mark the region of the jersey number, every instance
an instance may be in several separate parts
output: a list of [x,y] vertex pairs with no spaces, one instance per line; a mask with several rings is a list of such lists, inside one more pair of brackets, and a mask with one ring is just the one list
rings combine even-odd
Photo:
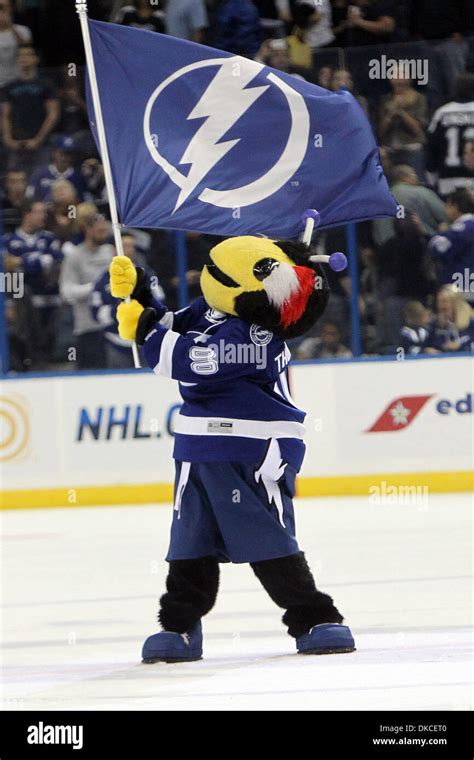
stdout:
[[461,140],[463,141],[473,139],[474,135],[474,128],[469,127],[464,130],[461,137],[461,128],[457,126],[453,126],[446,130],[447,148],[447,154],[445,164],[449,167],[456,167],[461,165],[462,159],[460,152],[460,148]]
[[191,370],[197,374],[202,375],[210,375],[218,372],[218,363],[216,357],[216,353],[214,348],[202,346],[194,346],[190,348],[189,356],[192,361],[191,364]]

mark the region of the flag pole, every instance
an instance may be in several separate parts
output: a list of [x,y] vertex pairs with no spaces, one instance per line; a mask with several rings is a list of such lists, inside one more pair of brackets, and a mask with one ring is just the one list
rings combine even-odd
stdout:
[[[76,0],[76,11],[79,17],[84,47],[93,103],[104,174],[116,251],[118,255],[124,255],[121,234],[121,228],[118,217],[116,201],[106,139],[95,67],[88,23],[87,8],[87,0]],[[141,367],[137,346],[134,341],[132,348],[135,368]],[[130,298],[124,300],[129,303]]]

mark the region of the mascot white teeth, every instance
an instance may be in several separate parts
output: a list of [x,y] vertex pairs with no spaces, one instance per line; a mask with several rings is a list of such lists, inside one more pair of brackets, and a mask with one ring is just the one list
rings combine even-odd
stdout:
[[176,379],[184,402],[175,429],[174,457],[176,462],[175,500],[168,555],[169,571],[158,615],[162,629],[144,642],[142,655],[144,663],[189,661],[202,658],[202,618],[212,609],[218,593],[220,562],[249,563],[269,596],[284,612],[282,619],[300,654],[344,653],[355,650],[354,639],[331,597],[319,590],[295,536],[293,502],[296,476],[304,458],[304,413],[295,406],[288,391],[287,371],[290,355],[284,339],[303,335],[323,314],[330,293],[318,259],[301,243],[245,236],[224,240],[210,251],[210,260],[200,275],[203,295],[185,309],[173,314],[152,297],[145,274],[126,257],[115,257],[110,266],[111,293],[118,298],[132,297],[129,303],[121,303],[117,310],[120,337],[142,344],[146,361],[156,374]]

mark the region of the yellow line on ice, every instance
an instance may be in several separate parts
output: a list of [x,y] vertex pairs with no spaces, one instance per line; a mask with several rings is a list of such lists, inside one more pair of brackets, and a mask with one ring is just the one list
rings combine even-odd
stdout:
[[[131,484],[90,486],[0,491],[0,509],[21,509],[63,507],[77,508],[82,507],[155,503],[170,503],[173,499],[173,485],[166,483],[155,483],[151,484]],[[466,492],[474,490],[474,473],[470,471],[450,472],[389,473],[385,474],[347,475],[324,477],[299,477],[297,485],[297,496],[302,497],[345,496],[368,495],[373,487],[387,488],[392,487],[427,487],[428,491],[433,493]]]

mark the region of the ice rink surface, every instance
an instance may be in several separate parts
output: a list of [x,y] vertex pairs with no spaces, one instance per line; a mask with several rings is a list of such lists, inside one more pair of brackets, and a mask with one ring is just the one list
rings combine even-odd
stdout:
[[297,523],[300,545],[306,552],[320,588],[332,594],[355,634],[357,653],[327,656],[296,656],[294,643],[280,623],[281,611],[269,600],[248,566],[223,565],[218,603],[204,621],[205,659],[195,663],[142,665],[140,656],[143,639],[158,628],[155,620],[158,598],[163,589],[166,570],[165,557],[171,506],[146,506],[12,511],[2,513],[2,709],[263,710],[472,709],[472,495],[438,495],[419,505],[373,505],[365,497],[297,501]]

